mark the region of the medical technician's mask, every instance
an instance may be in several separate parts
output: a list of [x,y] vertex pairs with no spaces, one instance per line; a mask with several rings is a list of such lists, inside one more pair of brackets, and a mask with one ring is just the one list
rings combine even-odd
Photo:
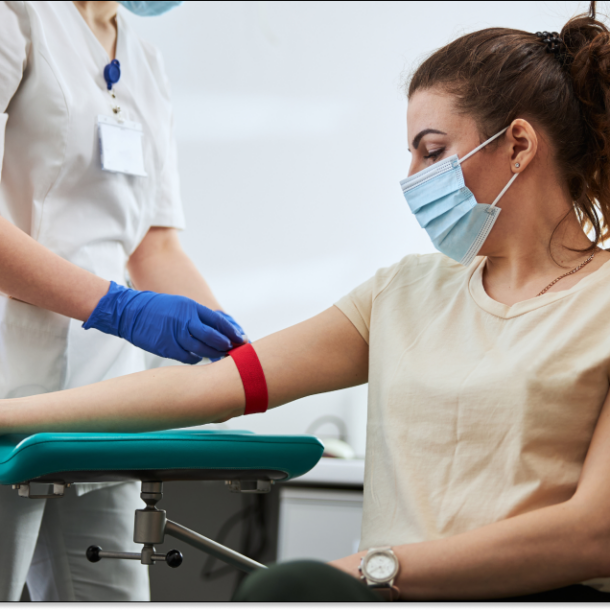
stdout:
[[141,16],[157,16],[162,14],[183,3],[182,1],[140,1],[118,0],[121,5],[135,14]]
[[472,193],[465,185],[461,164],[507,131],[508,126],[460,160],[456,154],[402,181],[401,185],[406,200],[419,223],[427,232],[437,250],[465,266],[469,265],[477,255],[491,231],[501,211],[497,205],[519,174],[515,174],[492,204],[479,204]]

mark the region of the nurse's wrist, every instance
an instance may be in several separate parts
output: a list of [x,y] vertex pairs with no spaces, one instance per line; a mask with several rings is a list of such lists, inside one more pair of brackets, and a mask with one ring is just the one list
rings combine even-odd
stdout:
[[111,285],[111,282],[102,278],[92,275],[88,280],[87,284],[80,293],[81,303],[75,304],[77,309],[71,316],[86,323],[93,313],[103,298],[107,295]]
[[86,330],[93,328],[105,333],[115,336],[121,336],[119,327],[121,319],[121,311],[118,305],[121,297],[130,292],[137,292],[119,285],[111,280],[107,291],[103,297],[99,300],[89,316],[83,324],[82,327]]

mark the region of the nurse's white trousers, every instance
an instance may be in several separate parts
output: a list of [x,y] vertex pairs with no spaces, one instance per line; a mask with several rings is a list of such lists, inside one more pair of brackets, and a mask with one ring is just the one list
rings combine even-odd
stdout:
[[89,563],[84,554],[89,545],[96,544],[107,550],[130,551],[138,552],[142,549],[133,543],[134,509],[141,508],[140,483],[130,482],[93,491],[79,497],[71,487],[63,499],[31,500],[18,497],[17,492],[6,486],[0,486],[0,601],[19,601],[26,578],[32,601],[150,601],[148,568],[133,560],[103,560],[97,563]]

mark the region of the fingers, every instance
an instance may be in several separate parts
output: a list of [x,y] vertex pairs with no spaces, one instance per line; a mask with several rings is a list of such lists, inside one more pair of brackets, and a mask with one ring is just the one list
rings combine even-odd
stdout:
[[218,313],[213,311],[206,307],[199,304],[197,306],[197,312],[202,323],[214,329],[229,339],[234,345],[240,345],[244,343],[245,339],[242,333],[228,320]]
[[212,327],[197,319],[191,319],[188,323],[188,330],[191,335],[202,343],[220,352],[225,352],[230,350],[233,346],[231,340]]
[[202,359],[201,357],[194,354],[188,352],[184,352],[184,356],[177,357],[176,359],[181,362],[185,364],[194,365],[199,363]]
[[236,322],[234,318],[225,312],[223,311],[219,310],[215,312],[226,320],[233,326],[236,331],[238,335],[242,337],[242,343],[249,343],[249,339],[247,335],[241,326]]
[[[225,355],[227,350],[218,350],[205,343],[188,333],[187,329],[178,339],[179,345],[185,350],[199,357],[199,361],[203,357],[211,359],[217,359],[221,358]],[[229,340],[223,337],[225,347]]]

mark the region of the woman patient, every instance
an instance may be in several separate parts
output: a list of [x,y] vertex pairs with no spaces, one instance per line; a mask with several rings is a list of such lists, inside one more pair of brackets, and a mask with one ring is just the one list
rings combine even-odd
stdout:
[[[598,247],[610,233],[610,31],[595,18],[595,1],[589,15],[572,19],[558,36],[491,28],[461,37],[426,60],[410,79],[407,121],[412,164],[403,188],[408,204],[441,253],[409,257],[384,270],[318,316],[253,344],[264,369],[272,408],[309,395],[370,383],[362,552],[325,566],[305,564],[295,571],[283,565],[250,577],[240,599],[297,599],[376,599],[358,569],[368,550],[391,546],[383,558],[398,567],[398,575],[384,584],[403,600],[489,600],[518,597],[541,600],[608,599],[610,591],[610,254]],[[232,358],[204,367],[158,369],[68,391],[0,402],[0,432],[83,431],[150,431],[224,421],[244,414],[244,388]]]

